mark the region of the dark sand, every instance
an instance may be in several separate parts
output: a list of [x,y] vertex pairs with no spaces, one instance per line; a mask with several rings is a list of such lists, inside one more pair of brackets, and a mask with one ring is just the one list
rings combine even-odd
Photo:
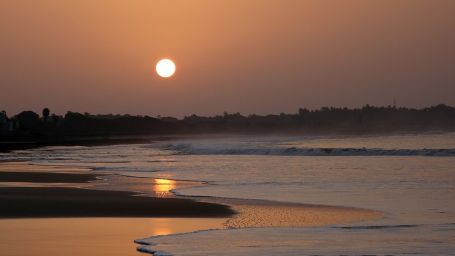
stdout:
[[[189,199],[169,198],[159,198],[140,196],[133,192],[97,190],[67,187],[0,187],[0,203],[1,207],[0,218],[65,217],[227,217],[236,213],[227,206],[220,204],[194,201]],[[0,172],[0,182],[64,183],[81,183],[96,180],[96,176],[92,174],[64,173],[18,172]]]
[[[2,162],[0,166],[0,256],[24,256],[32,254],[42,256],[63,254],[70,256],[88,255],[93,256],[111,255],[116,256],[130,256],[145,255],[136,251],[135,239],[156,235],[163,235],[174,233],[188,232],[201,229],[222,228],[227,216],[231,216],[234,212],[227,206],[221,204],[174,198],[160,198],[140,196],[133,192],[97,190],[78,188],[92,185],[87,182],[107,179],[111,175],[90,173],[90,169],[70,166],[42,166],[16,162]],[[151,191],[163,192],[176,187],[165,180],[163,184],[158,184],[152,179],[147,185]],[[132,178],[118,177],[128,179]]]
[[0,188],[0,204],[3,208],[0,212],[0,218],[48,217],[226,217],[235,213],[227,206],[211,203],[198,202],[186,199],[170,198],[156,198],[141,196],[135,196],[135,194],[130,192],[108,191],[101,191],[75,188],[41,187],[11,187],[6,188]]

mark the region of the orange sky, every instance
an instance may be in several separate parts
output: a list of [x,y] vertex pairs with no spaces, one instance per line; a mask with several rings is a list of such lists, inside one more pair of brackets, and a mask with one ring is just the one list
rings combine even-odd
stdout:
[[[260,0],[162,0],[42,0],[14,1],[0,0],[0,109],[5,109],[10,115],[26,109],[38,111],[47,106],[54,112],[64,113],[68,110],[95,113],[120,113],[181,116],[193,113],[205,115],[224,112],[261,113],[296,112],[298,107],[316,108],[329,105],[354,107],[366,104],[383,105],[392,104],[394,96],[399,105],[417,107],[440,103],[455,105],[455,1],[449,0],[340,1]],[[172,58],[177,64],[177,74],[171,79],[160,79],[153,72],[155,62],[164,57]]]

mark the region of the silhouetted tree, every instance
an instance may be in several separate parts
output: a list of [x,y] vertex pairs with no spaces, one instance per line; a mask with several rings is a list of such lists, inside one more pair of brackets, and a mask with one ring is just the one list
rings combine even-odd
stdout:
[[[307,133],[363,133],[409,131],[421,131],[438,130],[455,131],[455,108],[445,105],[439,105],[422,109],[385,107],[378,107],[366,105],[360,108],[350,109],[346,108],[324,107],[317,110],[299,109],[297,113],[289,114],[284,113],[265,115],[258,115],[254,114],[245,116],[239,113],[231,113],[225,112],[221,115],[211,116],[198,116],[194,114],[180,119],[169,117],[160,117],[159,119],[147,116],[116,115],[112,114],[96,115],[85,113],[68,112],[64,117],[54,115],[50,116],[50,112],[47,108],[43,109],[43,119],[49,120],[44,123],[39,120],[39,116],[31,111],[25,111],[10,119],[7,119],[8,127],[16,127],[13,122],[17,122],[19,130],[17,134],[29,135],[31,130],[33,136],[41,136],[47,138],[98,136],[143,134],[200,133],[217,133],[221,132],[248,133],[278,132]],[[3,133],[11,136],[15,132],[13,128]],[[7,116],[3,111],[0,116]]]
[[4,110],[0,112],[0,120],[4,121],[8,120],[8,117],[6,111],[5,112]]
[[8,126],[8,118],[6,112],[7,111],[1,111],[0,114],[0,132],[4,132],[2,131],[7,130]]
[[41,123],[39,117],[39,115],[32,111],[24,111],[15,116],[19,126],[20,131],[21,130],[38,130],[40,127]]

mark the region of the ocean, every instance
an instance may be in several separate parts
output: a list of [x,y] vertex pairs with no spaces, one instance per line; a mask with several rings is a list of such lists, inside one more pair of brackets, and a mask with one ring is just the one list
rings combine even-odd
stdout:
[[[58,146],[16,151],[0,154],[2,160],[20,160],[38,164],[87,166],[93,168],[93,172],[111,172],[122,176],[191,182],[197,185],[174,188],[171,182],[165,186],[177,196],[199,198],[222,198],[323,205],[370,209],[383,213],[383,217],[373,220],[309,227],[292,226],[231,228],[211,230],[198,230],[188,233],[137,238],[141,251],[164,255],[376,255],[455,255],[455,133],[429,133],[423,134],[379,135],[371,136],[245,136],[231,135],[184,137],[141,144],[131,144],[100,146]],[[138,188],[137,184],[121,184],[112,179],[107,187],[118,189]],[[146,189],[137,192],[147,193]]]

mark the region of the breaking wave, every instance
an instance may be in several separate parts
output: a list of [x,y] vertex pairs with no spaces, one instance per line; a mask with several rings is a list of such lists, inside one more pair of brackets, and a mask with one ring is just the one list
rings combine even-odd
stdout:
[[309,148],[287,147],[276,147],[272,148],[266,147],[226,147],[215,145],[202,146],[185,143],[180,143],[176,144],[167,144],[158,146],[161,149],[171,151],[175,154],[184,155],[266,155],[289,156],[450,156],[455,156],[455,148],[433,149],[393,149],[371,148]]
[[345,226],[337,227],[341,229],[356,230],[362,230],[381,229],[389,229],[408,228],[412,228],[419,227],[419,225],[412,225],[406,224],[403,224],[399,225],[379,225],[361,226]]

